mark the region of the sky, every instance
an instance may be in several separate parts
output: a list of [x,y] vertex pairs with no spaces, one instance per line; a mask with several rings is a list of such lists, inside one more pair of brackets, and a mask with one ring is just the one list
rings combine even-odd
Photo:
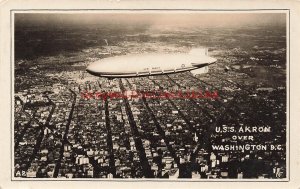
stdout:
[[77,25],[100,24],[115,24],[138,25],[140,24],[153,26],[172,25],[188,27],[199,26],[207,27],[224,26],[232,27],[237,26],[251,26],[255,25],[276,26],[285,26],[286,22],[286,14],[284,13],[234,13],[230,12],[226,13],[214,13],[190,11],[186,13],[182,12],[180,13],[171,11],[162,13],[161,12],[151,13],[139,12],[135,11],[134,13],[95,13],[74,13],[70,14],[66,13],[15,13],[15,22],[16,26],[21,25],[21,26],[26,25],[30,26],[43,24],[52,26],[63,25]]

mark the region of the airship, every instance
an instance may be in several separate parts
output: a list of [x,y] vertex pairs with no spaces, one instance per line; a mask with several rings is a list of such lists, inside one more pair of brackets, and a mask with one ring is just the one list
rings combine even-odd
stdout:
[[124,78],[137,77],[169,74],[189,71],[193,71],[207,66],[216,62],[218,59],[208,56],[208,49],[196,48],[191,50],[187,53],[155,53],[135,54],[131,54],[119,56],[112,57],[101,59],[88,65],[86,69],[87,72],[95,76],[104,77],[111,79],[116,78]]

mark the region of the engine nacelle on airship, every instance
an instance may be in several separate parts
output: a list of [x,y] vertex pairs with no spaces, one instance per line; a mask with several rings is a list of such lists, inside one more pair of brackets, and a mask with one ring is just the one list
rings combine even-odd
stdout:
[[88,66],[86,70],[91,74],[97,76],[111,78],[140,77],[141,76],[157,75],[168,74],[187,71],[199,69],[209,65],[217,61],[216,59],[207,55],[207,49],[193,49],[188,53],[156,53],[136,54],[132,54],[120,56],[111,57],[102,59],[98,61],[92,63]]

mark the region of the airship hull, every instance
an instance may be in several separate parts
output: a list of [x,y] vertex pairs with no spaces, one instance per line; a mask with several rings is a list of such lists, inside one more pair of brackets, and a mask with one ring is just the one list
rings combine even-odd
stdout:
[[204,64],[200,67],[191,67],[174,69],[168,70],[157,71],[149,72],[151,71],[145,72],[122,72],[114,73],[104,72],[98,73],[100,72],[95,72],[88,70],[87,71],[92,75],[101,77],[112,78],[124,78],[139,77],[157,75],[161,75],[178,73],[183,72],[195,70],[201,68],[205,66],[208,66],[208,64]]
[[204,54],[196,54],[178,53],[176,54],[149,54],[129,55],[119,56],[107,58],[97,61],[91,64],[87,68],[87,72],[95,76],[111,78],[119,78],[138,77],[156,75],[160,75],[176,73],[188,71],[193,70],[207,66],[212,63],[213,63],[217,60]]

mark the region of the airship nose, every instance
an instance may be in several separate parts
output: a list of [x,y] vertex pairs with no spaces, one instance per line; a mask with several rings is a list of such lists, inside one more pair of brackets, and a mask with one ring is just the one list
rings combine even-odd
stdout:
[[91,64],[87,66],[86,71],[90,72],[92,69],[92,68]]
[[98,70],[96,64],[94,63],[92,63],[89,65],[88,66],[86,69],[87,72],[93,75],[95,75],[96,74]]
[[86,71],[90,73],[92,69],[91,70],[91,65],[89,65],[86,69]]

